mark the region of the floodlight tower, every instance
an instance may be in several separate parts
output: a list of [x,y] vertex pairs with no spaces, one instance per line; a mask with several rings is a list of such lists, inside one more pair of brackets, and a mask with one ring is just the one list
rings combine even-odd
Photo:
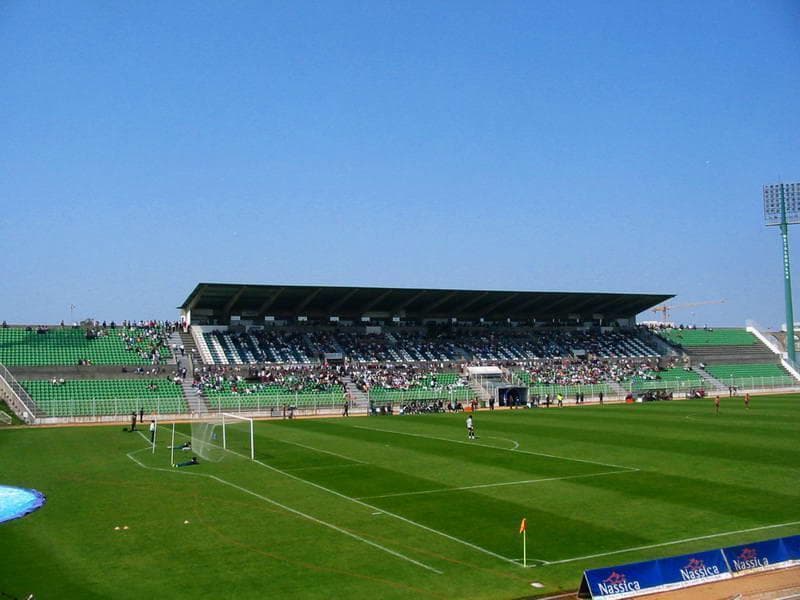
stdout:
[[792,297],[790,261],[788,234],[788,225],[800,223],[800,183],[794,183],[788,184],[780,183],[763,186],[763,193],[765,221],[766,226],[780,226],[783,250],[783,261],[787,339],[786,346],[789,360],[794,364],[795,361],[794,324]]

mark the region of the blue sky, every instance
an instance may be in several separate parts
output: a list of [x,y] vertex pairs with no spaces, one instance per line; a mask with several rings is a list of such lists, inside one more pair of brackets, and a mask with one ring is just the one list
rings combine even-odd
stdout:
[[[674,312],[675,320],[738,326],[750,317],[769,327],[784,323],[779,235],[762,225],[761,185],[800,179],[800,2],[218,2],[9,2],[0,3],[0,246],[3,262],[0,316],[10,322],[58,322],[76,305],[76,318],[175,318],[176,307],[199,281],[676,293],[676,303],[723,299],[727,303]],[[800,265],[799,236],[792,259]]]

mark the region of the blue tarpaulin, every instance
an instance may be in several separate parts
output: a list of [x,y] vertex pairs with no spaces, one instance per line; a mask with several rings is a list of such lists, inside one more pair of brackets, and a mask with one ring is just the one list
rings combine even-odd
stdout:
[[0,485],[0,523],[25,516],[41,507],[45,502],[45,496],[37,490]]

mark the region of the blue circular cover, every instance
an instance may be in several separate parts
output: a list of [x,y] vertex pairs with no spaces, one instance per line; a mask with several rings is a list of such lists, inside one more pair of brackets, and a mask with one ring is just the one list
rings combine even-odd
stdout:
[[40,492],[36,490],[0,485],[0,523],[10,520],[22,517],[40,508],[45,503],[45,496]]

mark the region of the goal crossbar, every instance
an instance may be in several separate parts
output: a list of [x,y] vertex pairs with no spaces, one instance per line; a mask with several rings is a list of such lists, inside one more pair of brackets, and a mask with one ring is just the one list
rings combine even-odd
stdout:
[[249,442],[250,459],[255,461],[254,442],[254,423],[252,418],[225,412],[220,413],[222,420],[222,440],[224,449],[228,450],[227,435],[227,425],[233,422],[246,422],[249,426]]

